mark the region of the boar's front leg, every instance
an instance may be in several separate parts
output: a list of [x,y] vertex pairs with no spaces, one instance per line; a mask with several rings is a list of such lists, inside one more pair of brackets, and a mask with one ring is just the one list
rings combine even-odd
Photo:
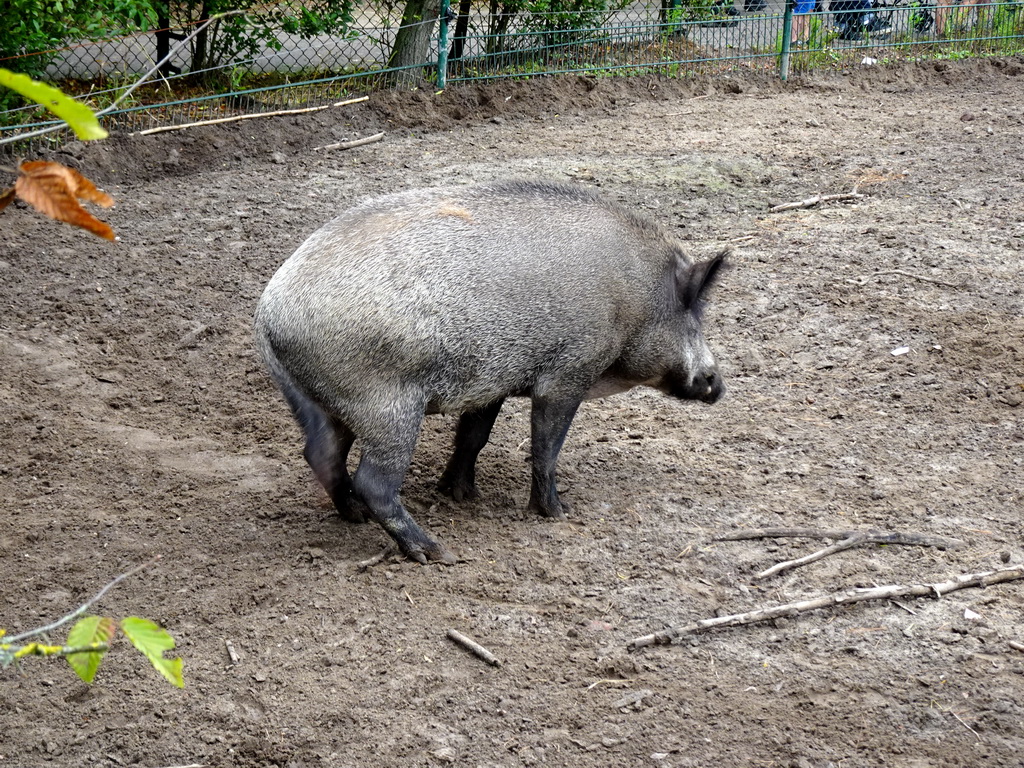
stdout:
[[505,400],[501,399],[481,409],[464,413],[460,417],[456,432],[454,450],[438,483],[438,489],[453,497],[458,502],[476,498],[480,495],[475,480],[475,468],[478,455],[486,444],[495,421]]
[[353,479],[354,493],[367,507],[371,515],[395,541],[406,556],[424,565],[431,560],[453,565],[457,560],[447,548],[424,531],[409,514],[400,502],[399,493],[413,454],[423,414],[423,409],[403,408],[396,403],[393,409],[378,415],[370,436],[365,436],[359,465]]
[[531,424],[532,480],[529,508],[552,519],[565,519],[564,509],[558,495],[556,484],[556,465],[559,454],[574,416],[582,400],[578,396],[560,398],[540,397],[535,395],[532,404]]

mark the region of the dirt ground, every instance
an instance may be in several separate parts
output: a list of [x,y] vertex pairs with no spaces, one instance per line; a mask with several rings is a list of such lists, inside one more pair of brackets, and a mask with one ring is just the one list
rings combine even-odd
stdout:
[[[1019,273],[1024,247],[1024,59],[910,65],[795,80],[544,79],[407,95],[382,95],[344,110],[66,147],[54,155],[94,176],[119,202],[106,216],[121,238],[112,245],[12,206],[0,217],[0,459],[2,626],[15,633],[64,615],[117,575],[157,554],[162,561],[112,590],[99,606],[108,616],[149,616],[173,633],[185,665],[185,691],[171,688],[122,640],[88,688],[63,664],[31,659],[0,677],[0,764],[7,766],[583,766],[928,766],[1024,765],[1024,656],[1023,581],[941,597],[867,602],[693,636],[678,644],[627,651],[631,638],[694,621],[863,586],[925,583],[1024,563],[1024,297]],[[264,283],[306,236],[342,208],[364,196],[402,188],[510,177],[575,179],[663,222],[700,257],[731,244],[733,265],[709,302],[705,329],[730,388],[718,404],[682,403],[644,389],[583,405],[561,456],[560,478],[571,519],[556,524],[528,514],[527,403],[508,404],[480,461],[481,501],[457,505],[433,488],[452,440],[452,417],[429,418],[402,495],[412,514],[463,558],[456,567],[420,566],[394,556],[360,569],[390,543],[380,527],[340,522],[302,460],[299,432],[252,350],[251,314]],[[826,545],[815,539],[713,540],[737,529],[775,526],[913,532],[963,541],[961,547],[863,546],[765,580],[759,571]],[[776,214],[772,205],[855,188],[864,198]],[[445,638],[450,627],[476,638],[503,662],[491,668]],[[384,141],[346,152],[313,148],[386,130]]]

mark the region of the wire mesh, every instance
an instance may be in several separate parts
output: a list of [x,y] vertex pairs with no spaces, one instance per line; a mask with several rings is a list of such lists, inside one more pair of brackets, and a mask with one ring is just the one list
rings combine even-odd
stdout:
[[[622,0],[556,0],[547,5],[561,10],[535,11],[520,0],[489,0],[485,3],[463,0],[446,16],[417,21],[428,43],[400,67],[392,66],[396,36],[402,24],[401,8],[380,3],[357,5],[343,34],[302,36],[276,29],[271,40],[245,47],[215,62],[196,55],[195,44],[181,46],[156,78],[103,118],[110,127],[126,131],[233,115],[319,105],[378,89],[437,83],[439,25],[448,25],[445,78],[447,84],[488,79],[585,72],[597,76],[651,72],[680,76],[744,69],[778,73],[921,58],[947,58],[1024,52],[1024,0],[986,3],[967,0],[818,0],[811,13],[792,16],[792,39],[783,40],[786,0],[666,0],[627,3]],[[98,41],[73,41],[62,49],[0,58],[0,66],[19,71],[37,71],[97,109],[108,107],[156,61],[160,35],[173,32],[166,29],[133,33]],[[30,106],[0,111],[0,144],[28,131],[59,124],[38,108]]]

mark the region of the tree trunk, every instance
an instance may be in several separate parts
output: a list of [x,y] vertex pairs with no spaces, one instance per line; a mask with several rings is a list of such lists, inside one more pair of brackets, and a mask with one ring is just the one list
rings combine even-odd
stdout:
[[[192,43],[192,60],[190,68],[191,72],[201,71],[207,68],[208,64],[209,46],[210,41],[209,38],[210,26],[198,32]],[[210,14],[207,2],[203,2],[200,8],[200,17],[197,23],[202,24],[209,18]]]
[[449,60],[459,60],[464,57],[466,37],[469,29],[469,15],[472,9],[472,0],[460,0],[459,5],[458,17],[456,22],[452,44],[449,55]]
[[440,8],[440,0],[408,0],[388,63],[388,68],[405,68],[394,74],[394,83],[400,87],[408,87],[418,84],[422,79],[423,66],[430,52],[430,45]]

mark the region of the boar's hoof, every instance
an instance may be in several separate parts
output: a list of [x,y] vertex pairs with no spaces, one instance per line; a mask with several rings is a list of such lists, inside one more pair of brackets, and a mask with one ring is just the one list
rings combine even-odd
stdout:
[[531,511],[535,512],[544,517],[554,520],[567,520],[566,511],[567,507],[561,501],[557,500],[553,503],[541,503],[535,500],[531,500],[529,507]]
[[336,505],[337,511],[339,516],[348,523],[357,524],[362,524],[366,522],[370,519],[368,510],[360,504],[356,502],[351,502],[342,506]]
[[459,503],[479,498],[481,494],[474,482],[467,482],[456,477],[450,476],[447,472],[442,475],[437,484],[437,489],[441,492],[449,496]]
[[429,540],[428,541],[406,542],[398,542],[401,549],[405,555],[423,565],[434,562],[446,565],[455,565],[458,561],[457,557],[444,545],[437,541]]

